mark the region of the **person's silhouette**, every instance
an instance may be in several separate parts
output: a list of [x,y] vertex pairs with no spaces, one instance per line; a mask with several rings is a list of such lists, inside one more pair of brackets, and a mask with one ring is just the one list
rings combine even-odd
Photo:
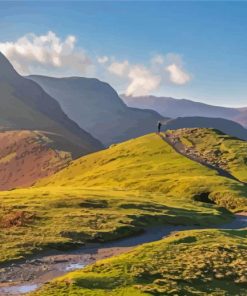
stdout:
[[161,130],[162,123],[159,121],[157,125],[158,131],[159,134]]

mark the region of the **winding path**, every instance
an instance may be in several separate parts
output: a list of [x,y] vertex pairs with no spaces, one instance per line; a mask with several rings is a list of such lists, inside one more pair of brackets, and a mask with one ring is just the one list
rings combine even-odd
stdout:
[[[147,229],[146,231],[139,235],[112,242],[101,244],[96,244],[78,249],[77,250],[64,252],[54,251],[40,256],[36,256],[31,259],[27,260],[7,266],[0,273],[0,296],[18,295],[22,295],[36,289],[44,283],[64,274],[70,271],[82,268],[87,265],[102,259],[108,258],[118,254],[124,253],[141,244],[156,241],[170,235],[171,233],[185,230],[202,229],[207,229],[202,227],[190,226],[160,226]],[[219,226],[218,229],[239,229],[247,227],[247,213],[241,213],[236,215],[234,220],[230,223]]]
[[186,157],[191,160],[201,164],[202,165],[206,166],[206,167],[214,170],[217,171],[220,176],[226,177],[239,182],[245,185],[247,185],[246,183],[238,179],[227,171],[217,166],[214,166],[205,161],[199,157],[195,155],[190,155],[185,152],[183,144],[180,142],[173,143],[169,138],[164,135],[160,134],[160,137],[168,144],[178,153]]

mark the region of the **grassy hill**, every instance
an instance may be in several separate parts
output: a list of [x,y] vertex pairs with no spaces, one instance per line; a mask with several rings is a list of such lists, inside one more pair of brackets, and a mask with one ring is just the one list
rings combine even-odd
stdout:
[[167,133],[173,136],[176,140],[181,142],[184,146],[184,150],[189,154],[196,155],[210,164],[217,166],[229,172],[238,179],[243,182],[247,182],[247,142],[238,139],[224,134],[214,129],[210,129],[194,128],[190,129],[186,129],[174,130]]
[[47,284],[37,292],[30,294],[33,296],[50,296],[71,295],[104,296],[108,295],[115,296],[126,296],[177,295],[199,295],[230,296],[235,295],[242,296],[246,295],[246,286],[247,280],[245,268],[247,264],[247,247],[246,230],[236,231],[202,230],[204,231],[186,231],[175,234],[167,238],[154,243],[145,244],[128,253],[108,259],[100,261],[84,269],[70,273]]
[[73,162],[66,168],[54,175],[40,181],[36,186],[29,189],[21,189],[0,193],[1,204],[0,209],[1,244],[0,261],[7,261],[49,248],[65,248],[91,241],[104,241],[126,236],[154,224],[185,224],[210,225],[218,223],[223,223],[231,218],[231,214],[221,207],[225,207],[233,212],[247,209],[247,195],[246,186],[236,181],[218,175],[217,172],[190,160],[179,154],[156,134],[151,134],[113,146],[109,149],[85,156]]
[[246,187],[239,183],[219,176],[217,172],[186,158],[179,154],[158,135],[154,134],[148,135],[113,146],[106,150],[83,157],[73,162],[68,167],[47,179],[43,179],[37,186],[41,186],[84,187],[84,186],[102,189],[133,190],[162,194],[167,196],[192,200],[194,197],[207,196],[212,200],[221,205],[233,210],[240,210],[245,206],[247,201],[244,197],[246,194]]
[[7,190],[20,187],[27,187],[33,185],[37,180],[53,174],[68,165],[72,159],[71,150],[72,152],[74,148],[71,142],[60,136],[51,133],[35,131],[22,130],[24,131],[8,131],[0,132],[0,190]]

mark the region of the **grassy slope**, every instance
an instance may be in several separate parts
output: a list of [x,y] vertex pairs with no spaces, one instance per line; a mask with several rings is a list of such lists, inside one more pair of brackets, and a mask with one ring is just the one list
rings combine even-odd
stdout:
[[205,160],[211,164],[216,165],[228,171],[234,176],[243,182],[247,182],[247,142],[232,137],[224,134],[216,130],[212,129],[204,129],[195,128],[191,129],[182,129],[174,131],[169,131],[168,133],[172,134],[178,138],[184,145],[189,150],[187,151],[195,153]]
[[158,242],[145,244],[128,253],[112,258],[100,261],[84,269],[70,273],[46,285],[38,291],[30,294],[37,296],[60,296],[65,295],[104,296],[108,295],[115,296],[179,295],[212,295],[219,296],[228,295],[230,296],[235,295],[242,296],[246,295],[246,288],[247,279],[245,268],[247,265],[247,230],[235,231],[204,230],[202,231],[185,231],[171,236]]
[[228,213],[212,204],[195,201],[196,197],[205,192],[218,203],[233,210],[246,210],[246,188],[237,182],[218,176],[216,172],[198,164],[178,154],[156,134],[151,134],[146,136],[117,145],[109,149],[83,157],[75,161],[67,168],[53,176],[43,180],[34,188],[17,190],[0,193],[1,205],[0,209],[1,241],[1,254],[0,261],[8,261],[50,247],[63,247],[92,240],[97,241],[102,241],[124,236],[152,223],[193,224],[209,225],[216,223],[222,223],[231,217]]
[[[0,153],[0,190],[7,190],[15,188],[26,187],[30,186],[35,183],[38,179],[51,175],[67,166],[72,159],[71,153],[65,151],[61,149],[62,147],[58,141],[52,139],[52,134],[36,131],[29,131],[25,130],[23,131],[10,131],[0,132],[0,144],[1,148]],[[62,137],[60,141],[67,143]]]
[[54,187],[58,186],[69,187],[87,187],[123,190],[137,190],[143,192],[151,192],[165,195],[167,197],[173,197],[190,200],[194,197],[205,193],[219,204],[231,210],[244,210],[246,207],[246,187],[235,181],[218,176],[217,172],[207,168],[176,153],[172,147],[166,143],[157,134],[151,134],[113,146],[109,149],[81,158],[73,162],[69,167],[50,177],[41,181],[37,186],[47,186]]

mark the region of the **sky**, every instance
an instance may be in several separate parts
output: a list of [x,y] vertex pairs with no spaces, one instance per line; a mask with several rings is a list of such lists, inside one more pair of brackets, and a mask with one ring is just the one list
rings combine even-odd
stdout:
[[73,76],[96,77],[109,83],[120,93],[124,93],[128,95],[153,95],[192,99],[210,104],[236,107],[247,106],[247,2],[201,1],[173,1],[167,2],[163,1],[86,1],[27,1],[20,1],[0,1],[0,51],[5,54],[19,72],[24,75],[37,74],[60,77],[67,76]]

